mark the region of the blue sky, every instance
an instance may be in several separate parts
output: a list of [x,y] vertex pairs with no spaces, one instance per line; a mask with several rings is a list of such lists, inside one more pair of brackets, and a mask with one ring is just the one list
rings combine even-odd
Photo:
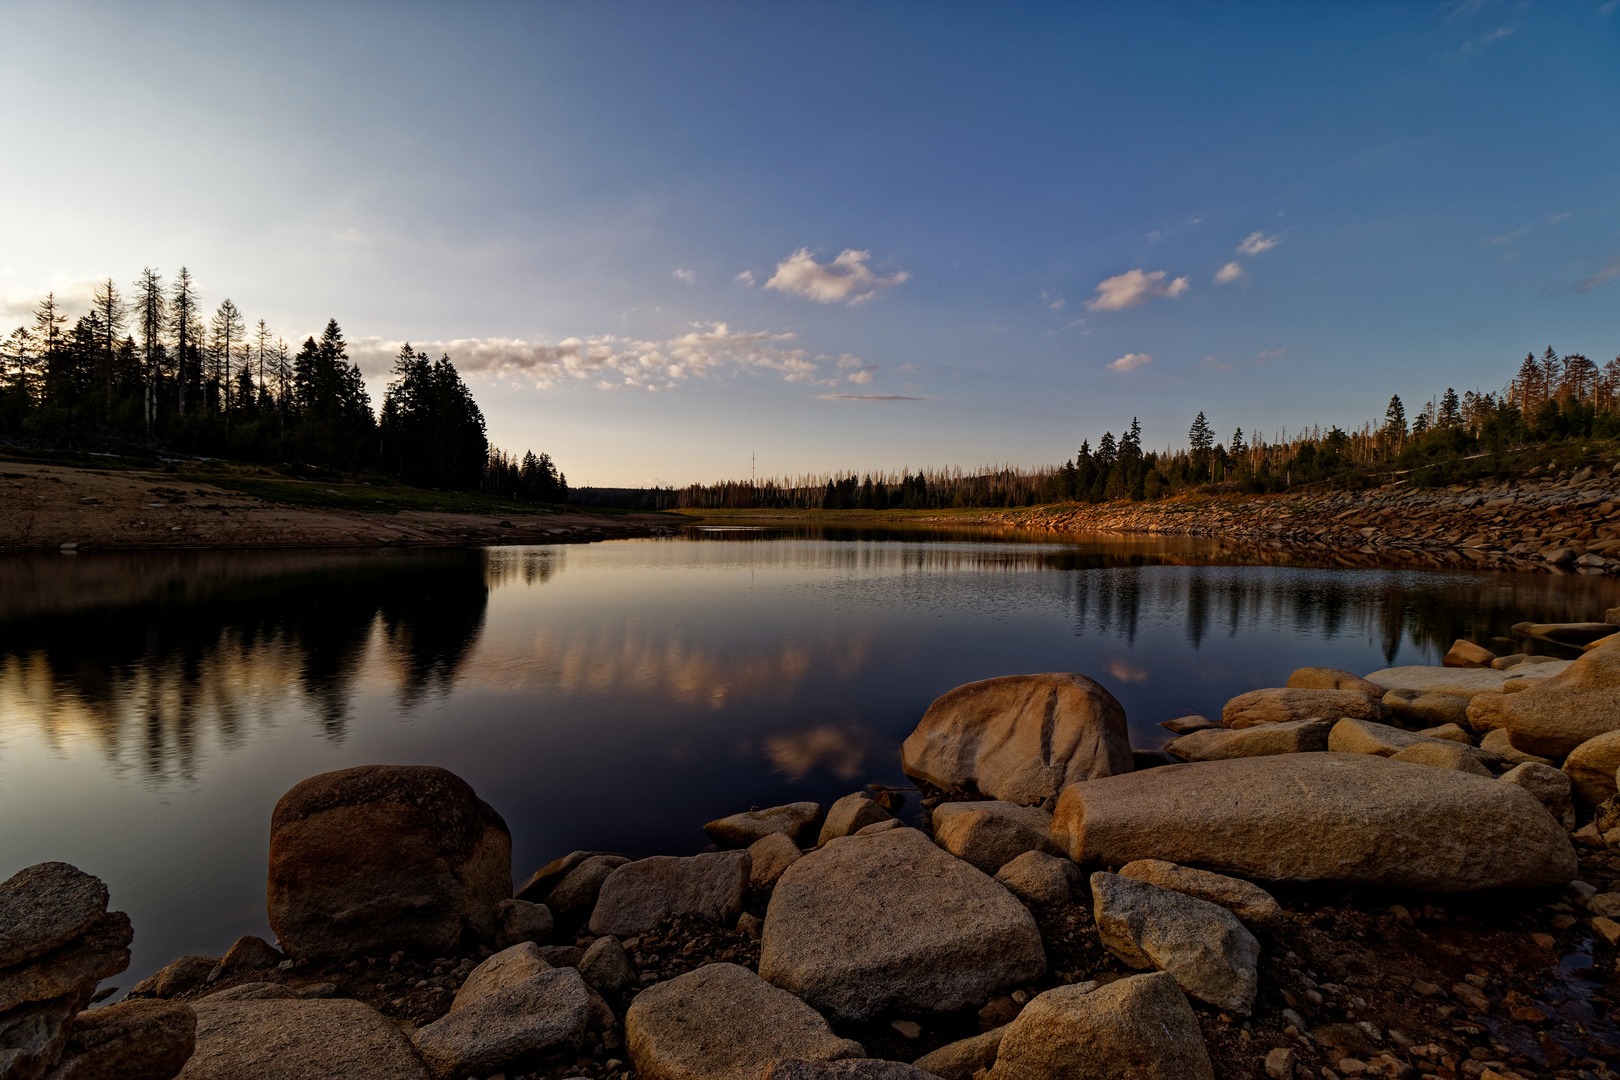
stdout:
[[496,444],[550,451],[576,484],[678,483],[760,473],[1056,461],[1139,415],[1149,446],[1181,445],[1199,409],[1223,436],[1380,417],[1391,392],[1413,404],[1447,388],[1499,388],[1528,350],[1581,351],[1601,363],[1620,352],[1620,11],[1612,1],[1559,3],[1153,4],[149,4],[1,3],[0,325],[9,329],[46,288],[79,303],[94,277],[190,267],[210,304],[227,297],[295,342],[336,316],[379,393],[400,340],[453,356],[485,410]]

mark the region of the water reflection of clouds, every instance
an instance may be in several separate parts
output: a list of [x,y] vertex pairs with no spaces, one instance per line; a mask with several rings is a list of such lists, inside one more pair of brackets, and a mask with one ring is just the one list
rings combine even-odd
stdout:
[[843,636],[826,632],[820,640],[785,640],[772,644],[731,639],[713,647],[694,644],[678,629],[649,620],[604,627],[575,627],[564,632],[546,628],[521,641],[509,639],[487,643],[465,669],[464,678],[510,692],[538,686],[570,693],[635,693],[690,706],[721,708],[738,700],[789,700],[810,673],[818,671],[842,675],[856,673],[867,665],[873,648],[870,635]]
[[791,782],[801,780],[817,769],[824,768],[840,779],[850,781],[861,775],[872,740],[871,735],[852,729],[824,724],[804,731],[772,735],[763,740],[763,754],[776,771]]
[[1116,658],[1109,661],[1107,665],[1107,671],[1114,678],[1122,682],[1139,682],[1146,681],[1150,675],[1149,671],[1140,665],[1123,658]]

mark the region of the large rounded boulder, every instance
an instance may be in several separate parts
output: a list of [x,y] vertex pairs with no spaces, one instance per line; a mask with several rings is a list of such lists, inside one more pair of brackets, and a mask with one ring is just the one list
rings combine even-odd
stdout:
[[1611,731],[1620,730],[1620,644],[1602,646],[1585,654],[1561,672],[1517,692],[1476,697],[1468,710],[1469,721],[1477,729],[1503,728],[1509,733],[1512,746],[1523,752],[1550,758],[1563,758],[1585,742]]
[[1066,672],[993,678],[960,686],[934,701],[902,747],[902,764],[906,774],[944,789],[976,791],[1016,805],[1034,805],[1054,796],[1070,783],[1133,771],[1133,760],[1124,710],[1106,689],[1083,675]]
[[496,904],[512,894],[510,833],[500,815],[480,799],[466,782],[445,769],[428,766],[362,766],[314,776],[296,785],[281,798],[272,815],[267,900],[269,920],[284,949],[294,957],[343,957],[387,953],[399,948],[446,953],[467,935],[484,940],[493,936]]

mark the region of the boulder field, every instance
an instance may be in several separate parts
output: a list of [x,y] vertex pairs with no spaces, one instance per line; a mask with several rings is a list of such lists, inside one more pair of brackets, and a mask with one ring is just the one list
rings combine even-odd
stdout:
[[1532,680],[1476,644],[1447,652],[1453,666],[1356,674],[1317,667],[1229,702],[1221,723],[1194,716],[1170,721],[1172,764],[1132,749],[1118,701],[1079,674],[1011,676],[963,686],[934,702],[904,746],[903,765],[918,781],[917,808],[891,787],[737,813],[705,824],[712,850],[638,858],[604,850],[561,855],[513,888],[508,826],[464,781],[434,766],[368,766],[315,776],[292,788],[271,811],[267,903],[276,943],[244,936],[218,956],[182,956],[103,1009],[98,984],[127,967],[132,929],[97,878],[60,862],[28,867],[0,885],[0,1080],[374,1078],[393,1080],[1058,1080],[1062,1078],[1597,1080],[1620,1059],[1620,804],[1614,795],[1620,720],[1604,728],[1608,695],[1620,691],[1620,645],[1606,643]]

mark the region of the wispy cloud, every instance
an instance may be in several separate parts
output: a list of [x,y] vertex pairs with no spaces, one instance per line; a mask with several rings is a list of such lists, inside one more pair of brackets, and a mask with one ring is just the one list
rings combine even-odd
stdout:
[[1620,258],[1617,258],[1597,273],[1575,284],[1571,291],[1576,293],[1584,293],[1605,285],[1620,277]]
[[1498,235],[1485,238],[1482,243],[1489,245],[1498,246],[1508,243],[1530,231],[1533,226],[1528,224]]
[[1127,372],[1143,367],[1152,363],[1154,358],[1151,354],[1139,353],[1129,353],[1111,362],[1107,366],[1110,370],[1121,372]]
[[1281,234],[1266,235],[1259,229],[1250,234],[1240,243],[1236,249],[1239,253],[1252,256],[1260,254],[1279,245],[1283,238]]
[[1570,213],[1566,212],[1549,216],[1546,221],[1546,224],[1550,225],[1559,223],[1571,217]]
[[690,285],[695,283],[696,276],[695,272],[689,269],[678,268],[673,271],[672,276],[686,284]]
[[1224,285],[1236,283],[1244,280],[1247,276],[1241,264],[1234,260],[1223,265],[1216,273],[1213,280],[1218,285]]
[[755,276],[751,270],[745,270],[734,276],[734,281],[748,287],[752,287],[755,280]]
[[1460,51],[1465,55],[1482,49],[1513,34],[1518,28],[1518,23],[1510,26],[1501,26],[1476,38],[1468,40],[1460,47]]
[[884,395],[862,395],[841,393],[819,395],[822,400],[838,400],[884,402],[909,401],[919,401],[936,400],[930,397],[888,394]]
[[1166,271],[1146,273],[1139,268],[1101,281],[1095,288],[1096,296],[1085,304],[1089,310],[1115,311],[1139,305],[1156,296],[1175,297],[1181,295],[1189,286],[1189,278],[1182,276],[1166,282]]
[[[733,332],[726,323],[694,324],[688,331],[662,341],[647,341],[612,335],[567,338],[555,344],[511,338],[488,338],[412,342],[413,347],[430,355],[448,354],[463,375],[496,379],[526,379],[543,389],[571,380],[593,381],[600,389],[670,389],[682,383],[744,373],[774,372],[787,382],[826,386],[869,380],[854,378],[873,369],[853,356],[829,357],[791,346],[794,333]],[[374,378],[386,375],[403,342],[372,337],[350,342],[350,353],[366,374]]]
[[807,248],[801,248],[778,264],[773,275],[765,284],[765,288],[803,297],[822,303],[847,302],[855,305],[870,300],[881,292],[905,282],[911,276],[905,270],[884,276],[876,275],[867,264],[870,259],[870,252],[846,249],[827,264],[818,263]]

